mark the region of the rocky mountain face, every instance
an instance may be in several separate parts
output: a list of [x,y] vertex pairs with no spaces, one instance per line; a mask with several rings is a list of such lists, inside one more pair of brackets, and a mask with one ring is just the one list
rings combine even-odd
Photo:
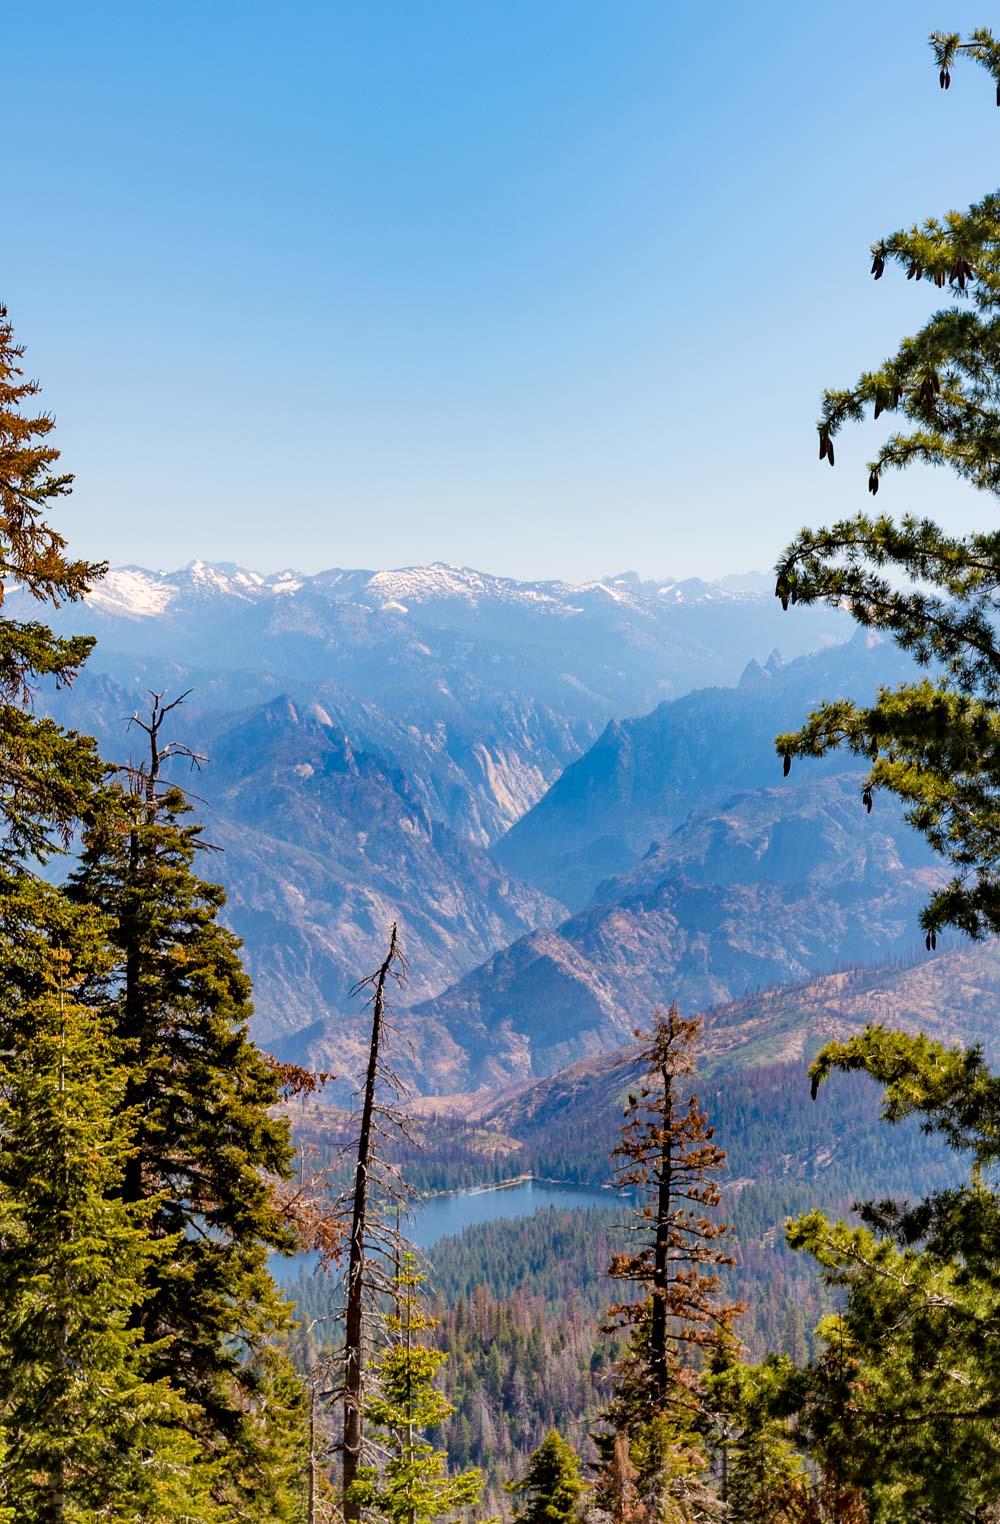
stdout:
[[[893,646],[874,640],[859,630],[850,641],[786,664],[775,651],[764,666],[751,659],[736,686],[697,691],[638,718],[613,720],[589,750],[567,767],[537,803],[497,843],[497,855],[511,870],[577,910],[588,903],[603,880],[629,870],[647,850],[651,842],[669,834],[694,810],[704,810],[738,789],[766,787],[780,779],[780,762],[774,751],[774,735],[797,726],[808,711],[824,699],[861,698],[874,693],[879,683],[897,683],[912,668]],[[843,756],[808,765],[810,776],[844,769]]]
[[[824,1042],[847,1040],[871,1022],[902,1030],[920,1031],[947,1045],[982,1043],[988,1063],[1000,1059],[1000,943],[981,944],[957,944],[928,957],[922,953],[876,966],[859,966],[768,989],[706,1010],[699,1051],[698,1090],[711,1105],[714,1118],[725,1114],[727,1088],[734,1075],[756,1071],[786,1072],[799,1077],[803,1112],[810,1107],[805,1069]],[[620,1101],[631,1082],[638,1046],[631,1042],[593,1058],[585,1058],[550,1075],[456,1100],[453,1110],[468,1121],[525,1141],[567,1123],[586,1136],[610,1112],[620,1113]],[[443,1109],[437,1098],[415,1105],[418,1112]]]
[[[82,608],[59,611],[63,627],[96,632],[99,647],[75,689],[52,698],[53,713],[99,736],[106,756],[119,762],[134,745],[126,728],[146,689],[193,690],[173,733],[210,759],[192,785],[208,838],[225,850],[205,865],[229,890],[228,920],[243,938],[256,993],[258,1038],[284,1055],[340,1072],[348,1088],[363,1054],[365,1017],[347,994],[355,979],[379,961],[389,921],[399,920],[412,971],[398,1017],[414,1047],[403,1065],[416,1089],[437,1095],[532,1078],[617,1046],[656,1003],[675,998],[691,1010],[839,964],[909,950],[919,908],[940,874],[898,815],[879,801],[871,818],[860,807],[858,778],[836,758],[781,779],[772,738],[823,698],[870,691],[905,670],[891,647],[828,641],[848,628],[841,614],[807,610],[786,616],[746,578],[724,584],[643,582],[630,573],[588,585],[521,583],[448,567],[261,577],[235,567],[194,564],[180,573],[112,572]],[[784,661],[771,648],[779,630],[787,647],[819,645],[818,653]]]
[[[189,791],[207,841],[220,850],[202,859],[200,872],[223,883],[229,893],[225,919],[244,940],[247,965],[255,985],[256,1035],[265,1045],[331,1015],[341,1031],[337,1064],[345,1064],[360,1042],[365,1015],[347,999],[350,986],[379,959],[390,922],[398,920],[412,968],[408,999],[426,997],[454,980],[514,937],[564,918],[565,908],[515,878],[484,848],[429,814],[420,788],[399,768],[353,742],[320,705],[299,705],[286,695],[234,715],[179,709],[173,734],[211,759],[195,775],[178,766],[174,775]],[[126,755],[125,716],[143,708],[143,694],[124,690],[109,679],[85,675],[57,704],[61,718],[97,734],[106,756]]]
[[[447,991],[412,1008],[406,1026],[418,1050],[418,1083],[427,1094],[505,1085],[558,1069],[583,1056],[615,1048],[660,1004],[676,999],[685,1010],[696,1010],[850,961],[907,953],[915,946],[918,910],[945,876],[897,811],[885,804],[870,818],[860,804],[860,774],[839,774],[794,785],[736,794],[721,807],[693,816],[628,873],[604,883],[590,905],[555,928],[535,930],[497,953]],[[326,1056],[337,1029],[321,1028],[300,1036],[313,1060]]]

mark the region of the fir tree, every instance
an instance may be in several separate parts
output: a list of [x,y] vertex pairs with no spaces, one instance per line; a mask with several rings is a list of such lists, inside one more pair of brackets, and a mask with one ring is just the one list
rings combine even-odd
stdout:
[[51,416],[29,411],[39,385],[22,377],[23,346],[16,344],[6,308],[0,305],[0,869],[16,872],[22,854],[43,858],[62,840],[65,844],[102,775],[95,744],[29,712],[28,702],[39,682],[72,683],[94,642],[88,638],[57,639],[43,623],[7,619],[3,609],[8,587],[18,585],[38,601],[53,604],[80,599],[103,570],[101,565],[67,558],[64,539],[43,514],[71,490],[72,476],[53,473],[60,452],[47,439],[54,425]]
[[580,1475],[580,1463],[576,1451],[553,1429],[541,1445],[532,1455],[524,1477],[508,1485],[508,1489],[518,1500],[514,1516],[515,1524],[574,1524],[580,1518],[581,1500],[586,1487]]
[[126,1203],[149,1205],[152,1234],[175,1245],[151,1267],[136,1314],[148,1346],[162,1350],[160,1374],[174,1372],[187,1400],[201,1412],[199,1432],[209,1452],[225,1456],[219,1496],[252,1483],[277,1518],[294,1516],[291,1471],[279,1458],[291,1442],[304,1444],[304,1393],[275,1365],[290,1315],[267,1269],[269,1251],[290,1252],[296,1241],[275,1200],[274,1183],[291,1173],[292,1152],[286,1123],[270,1114],[279,1097],[278,1074],[249,1039],[250,982],[240,963],[238,939],[217,922],[225,893],[193,872],[201,835],[179,790],[159,785],[162,749],[137,777],[135,791],[117,790],[84,835],[84,851],[70,891],[76,901],[99,908],[108,918],[115,961],[110,978],[89,980],[84,997],[110,1020],[127,1056],[126,1104],[136,1120],[133,1146],[121,1192]]
[[[637,1093],[630,1094],[616,1156],[619,1185],[641,1195],[631,1228],[636,1236],[629,1250],[612,1256],[610,1276],[638,1287],[643,1296],[611,1307],[611,1327],[630,1327],[631,1335],[607,1417],[611,1432],[602,1439],[603,1465],[596,1495],[618,1521],[630,1517],[695,1520],[712,1516],[715,1497],[704,1479],[709,1464],[705,1436],[710,1410],[700,1367],[720,1342],[728,1339],[740,1306],[723,1302],[717,1269],[733,1262],[722,1244],[729,1230],[706,1214],[720,1202],[718,1180],[725,1158],[693,1093],[685,1096],[679,1084],[693,1073],[701,1020],[684,1020],[675,1005],[657,1014],[638,1058],[644,1073]],[[621,1492],[622,1456],[615,1462],[615,1440],[625,1435],[634,1476],[630,1491]]]
[[[123,1203],[120,1192],[133,1118],[121,1107],[124,1084],[119,1049],[99,1017],[75,1001],[72,953],[64,946],[51,949],[34,994],[16,1015],[21,1042],[3,1058],[0,1083],[0,1403],[8,1448],[0,1469],[0,1495],[26,1524],[60,1524],[61,1520],[105,1519],[117,1521],[223,1520],[209,1497],[210,1474],[188,1432],[192,1416],[167,1379],[151,1373],[154,1352],[144,1345],[132,1318],[155,1259],[171,1246],[152,1243],[143,1211]],[[77,941],[91,944],[103,930],[97,917],[78,913]]]
[[416,1338],[437,1325],[419,1304],[424,1277],[417,1273],[412,1254],[406,1254],[396,1279],[397,1311],[388,1319],[393,1341],[372,1366],[376,1389],[365,1405],[365,1415],[370,1425],[385,1436],[391,1451],[382,1473],[373,1467],[360,1467],[346,1501],[355,1508],[364,1508],[392,1524],[416,1524],[448,1517],[479,1502],[483,1482],[482,1474],[473,1468],[448,1477],[446,1452],[435,1448],[426,1437],[427,1431],[438,1427],[455,1409],[434,1386],[434,1378],[448,1355]]
[[883,1114],[890,1124],[914,1116],[970,1161],[968,1182],[917,1203],[871,1202],[861,1207],[862,1226],[829,1221],[821,1212],[810,1212],[787,1227],[790,1246],[810,1253],[843,1296],[843,1312],[820,1323],[821,1355],[802,1371],[787,1371],[777,1408],[794,1417],[799,1432],[834,1487],[861,1495],[873,1521],[979,1519],[1000,1496],[1000,1363],[992,1334],[1000,1321],[1000,1197],[987,1183],[1000,1161],[1000,1079],[987,1069],[978,1050],[947,1049],[923,1037],[873,1027],[848,1042],[828,1044],[811,1066],[814,1090],[836,1071],[864,1071],[884,1088]]
[[[870,812],[879,790],[900,798],[910,821],[955,870],[951,883],[932,897],[921,917],[929,949],[944,926],[955,926],[977,937],[1000,929],[1000,823],[995,802],[1000,779],[1000,533],[949,535],[930,519],[858,514],[820,530],[803,530],[778,563],[776,592],[783,604],[824,602],[848,608],[859,624],[885,632],[929,671],[926,678],[883,691],[871,706],[842,701],[822,705],[799,731],[777,738],[787,773],[793,757],[818,756],[843,746],[871,764],[860,798]],[[834,439],[847,423],[888,413],[896,425],[867,466],[869,491],[877,493],[887,473],[920,463],[946,467],[981,491],[1000,494],[1000,193],[992,192],[976,205],[888,234],[872,247],[872,273],[877,281],[893,265],[911,281],[928,283],[953,298],[880,364],[862,374],[852,387],[825,393],[819,426],[819,459],[834,463]],[[933,34],[931,42],[942,86],[947,88],[956,59],[965,53],[1000,80],[1000,45],[982,29],[964,43],[957,35]]]
[[695,1351],[709,1349],[726,1335],[740,1307],[722,1303],[717,1269],[734,1262],[722,1244],[730,1230],[705,1214],[721,1200],[718,1179],[726,1158],[693,1094],[684,1097],[679,1084],[693,1073],[701,1019],[685,1020],[674,1004],[666,1013],[655,1013],[653,1029],[637,1059],[645,1071],[637,1094],[630,1094],[620,1141],[615,1150],[618,1186],[641,1194],[633,1226],[635,1241],[630,1250],[612,1257],[610,1276],[637,1286],[645,1293],[642,1299],[616,1304],[610,1311],[614,1323],[634,1327],[640,1335],[633,1343],[637,1397],[653,1411],[690,1410],[696,1403],[688,1373]]

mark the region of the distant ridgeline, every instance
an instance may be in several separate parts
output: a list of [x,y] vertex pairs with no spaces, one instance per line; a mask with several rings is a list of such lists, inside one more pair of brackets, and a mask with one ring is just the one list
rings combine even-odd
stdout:
[[[135,745],[124,724],[148,687],[194,688],[174,732],[209,757],[194,790],[228,895],[227,920],[243,939],[255,987],[254,1034],[282,1056],[346,1075],[328,1094],[347,1099],[363,1032],[347,993],[357,970],[373,963],[381,928],[397,916],[410,955],[413,1056],[405,1076],[414,1089],[433,1095],[524,1081],[626,1041],[632,1024],[667,997],[691,1011],[847,963],[907,954],[914,945],[916,914],[937,868],[890,804],[862,811],[857,772],[832,758],[782,779],[772,736],[800,716],[816,693],[863,693],[909,669],[896,649],[851,632],[835,609],[784,621],[774,599],[750,588],[617,577],[585,586],[517,582],[441,566],[394,572],[259,575],[196,563],[181,573],[112,572],[86,603],[56,617],[98,631],[99,645],[75,688],[50,701],[58,716],[97,734],[106,756],[124,760]],[[796,659],[789,639],[823,648]],[[789,660],[767,657],[780,637]]]

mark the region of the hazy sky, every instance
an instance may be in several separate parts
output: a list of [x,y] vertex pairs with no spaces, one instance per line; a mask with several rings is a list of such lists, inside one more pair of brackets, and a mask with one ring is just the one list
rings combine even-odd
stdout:
[[[989,22],[987,12],[937,1],[693,5],[676,0],[238,0],[56,1],[4,9],[2,42],[5,132],[0,287],[79,483],[64,520],[75,551],[168,568],[200,555],[259,567],[383,566],[441,559],[517,575],[585,577],[632,567],[647,575],[714,574],[770,565],[793,530],[863,506],[871,436],[843,440],[834,472],[816,459],[815,415],[822,386],[849,383],[932,310],[932,295],[893,273],[873,283],[867,245],[884,231],[977,198],[996,185],[1000,121],[988,78],[960,67],[947,96],[938,90],[925,34]],[[878,507],[932,509],[952,524],[991,521],[991,504],[930,473],[886,479]]]

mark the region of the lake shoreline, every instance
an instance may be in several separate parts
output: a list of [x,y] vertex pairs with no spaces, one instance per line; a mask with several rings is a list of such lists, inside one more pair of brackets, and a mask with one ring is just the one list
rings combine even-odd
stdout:
[[427,1201],[462,1195],[469,1196],[490,1193],[532,1184],[540,1184],[584,1191],[594,1190],[609,1191],[617,1191],[617,1187],[612,1183],[599,1184],[563,1180],[526,1173],[487,1185],[477,1186],[465,1186],[423,1193],[419,1197],[419,1201]]

